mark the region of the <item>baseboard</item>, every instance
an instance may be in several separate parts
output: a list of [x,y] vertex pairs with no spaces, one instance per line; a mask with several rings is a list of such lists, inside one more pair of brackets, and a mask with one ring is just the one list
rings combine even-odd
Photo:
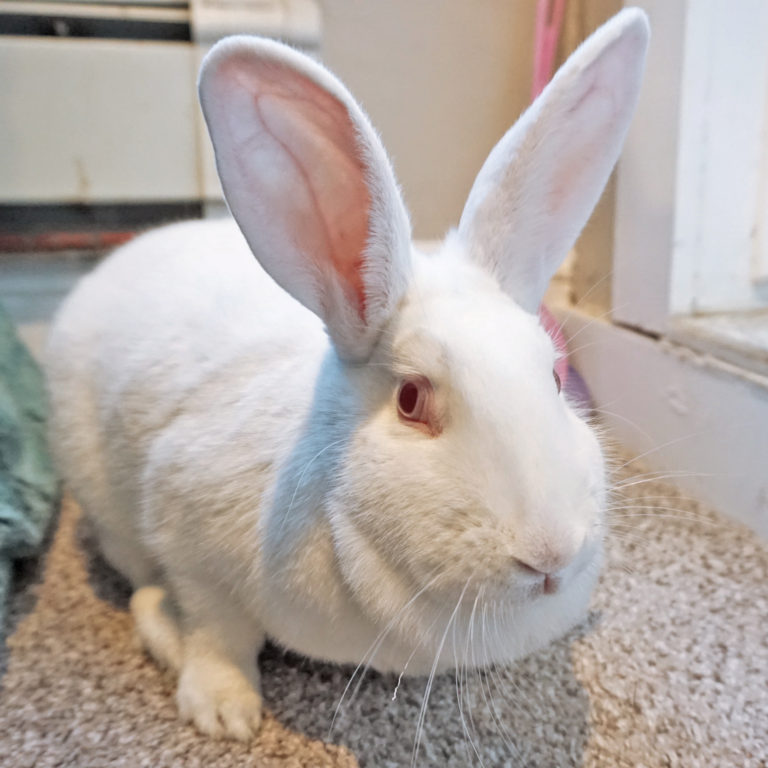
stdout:
[[669,474],[672,482],[717,510],[738,520],[768,539],[768,377],[749,372],[707,354],[695,352],[678,343],[652,337],[587,315],[572,307],[549,307],[562,323],[570,347],[573,364],[584,376],[600,414],[618,441],[650,468]]

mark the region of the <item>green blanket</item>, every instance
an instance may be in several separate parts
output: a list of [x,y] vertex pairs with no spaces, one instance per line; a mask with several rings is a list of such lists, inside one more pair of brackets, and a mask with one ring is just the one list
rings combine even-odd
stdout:
[[37,554],[57,500],[58,486],[46,440],[47,405],[43,376],[30,354],[15,333],[10,320],[0,306],[0,638],[3,634],[8,593],[10,588],[13,560]]

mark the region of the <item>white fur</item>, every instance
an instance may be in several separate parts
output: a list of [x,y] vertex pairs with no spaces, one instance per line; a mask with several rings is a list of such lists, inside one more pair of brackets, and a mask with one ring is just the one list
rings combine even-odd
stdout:
[[[52,436],[61,471],[97,529],[105,556],[134,583],[132,610],[145,648],[179,674],[179,711],[206,732],[248,739],[261,718],[255,656],[266,635],[299,652],[337,662],[370,661],[377,669],[421,673],[462,663],[473,665],[512,661],[570,628],[584,611],[599,563],[605,483],[602,456],[595,435],[558,394],[552,376],[554,348],[530,307],[550,273],[588,214],[617,154],[636,95],[648,26],[640,11],[624,11],[579,49],[539,105],[527,113],[510,153],[508,133],[481,172],[459,229],[429,258],[410,248],[407,219],[386,156],[367,120],[342,85],[319,65],[284,46],[255,38],[238,38],[217,44],[202,67],[201,94],[229,204],[246,238],[233,221],[184,223],[149,233],[120,249],[81,283],[62,309],[50,336],[48,369],[53,410]],[[424,375],[432,382],[442,432],[430,436],[398,419],[395,395],[403,376]],[[615,118],[591,117],[594,100],[576,98],[596,77],[623,102]],[[552,180],[552,165],[574,169],[565,212],[546,203],[553,193],[562,202],[562,183]],[[515,226],[526,234],[511,248],[501,208],[505,198],[512,202]],[[581,138],[570,150],[561,124],[569,113]],[[560,582],[557,594],[540,594],[545,572]],[[600,170],[585,171],[584,144],[596,149],[588,160]],[[515,167],[523,168],[520,188],[507,182]],[[488,628],[479,648],[467,641]]]
[[640,9],[625,9],[586,40],[566,62],[538,98],[493,149],[477,177],[462,214],[459,230],[475,258],[496,274],[503,287],[528,311],[536,311],[549,281],[586,222],[602,192],[621,149],[638,98],[649,35],[647,18]]

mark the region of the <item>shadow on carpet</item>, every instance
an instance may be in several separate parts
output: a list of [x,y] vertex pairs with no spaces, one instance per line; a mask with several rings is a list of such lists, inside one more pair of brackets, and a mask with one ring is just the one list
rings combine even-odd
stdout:
[[[768,763],[768,645],[768,555],[765,544],[744,528],[716,518],[657,482],[628,489],[637,508],[657,510],[623,519],[610,541],[605,569],[595,594],[590,621],[558,642],[509,669],[496,669],[458,681],[452,673],[437,677],[433,685],[416,766],[483,766],[653,768],[659,766],[764,768]],[[328,726],[353,669],[313,662],[268,645],[260,658],[266,713],[259,737],[250,745],[207,739],[176,719],[173,682],[134,646],[125,582],[101,560],[73,502],[65,500],[58,530],[45,563],[42,581],[25,584],[27,607],[8,640],[9,665],[0,687],[0,750],[4,767],[91,766],[318,768],[325,766],[396,768],[410,764],[426,679],[402,679],[370,672],[354,695],[348,695],[329,739]]]

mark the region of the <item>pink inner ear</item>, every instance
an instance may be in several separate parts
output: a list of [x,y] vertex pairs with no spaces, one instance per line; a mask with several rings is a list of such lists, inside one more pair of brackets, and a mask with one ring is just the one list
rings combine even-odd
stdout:
[[330,272],[335,275],[349,301],[353,303],[361,319],[365,321],[366,297],[362,272],[364,251],[368,240],[371,200],[366,181],[366,171],[354,127],[344,104],[314,82],[279,64],[265,62],[254,75],[254,64],[233,58],[223,66],[230,70],[222,73],[225,81],[236,82],[252,94],[255,115],[263,130],[285,154],[295,176],[295,194],[277,203],[287,220],[283,222],[295,245],[316,267],[321,282]]

